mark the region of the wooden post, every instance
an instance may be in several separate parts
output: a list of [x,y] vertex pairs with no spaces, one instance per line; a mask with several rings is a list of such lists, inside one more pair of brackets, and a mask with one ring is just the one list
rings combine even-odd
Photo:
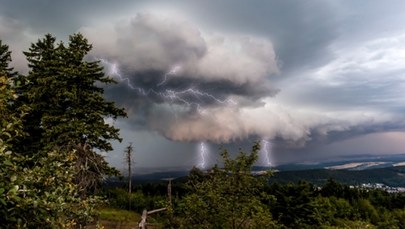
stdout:
[[162,211],[167,210],[166,208],[159,208],[161,209],[156,209],[149,211],[147,211],[147,215],[148,215]]
[[144,210],[143,211],[141,218],[141,220],[138,225],[138,228],[141,229],[146,229],[147,221],[147,216],[151,214],[166,210],[168,209],[164,208],[161,208],[159,209],[155,209],[150,211]]
[[[156,209],[149,211],[146,210],[146,209],[143,211],[141,219],[138,225],[138,228],[141,229],[146,229],[147,221],[147,216],[151,214],[156,213],[158,212],[167,210],[167,208],[159,208],[161,209]],[[173,178],[168,178],[168,182],[169,181],[167,189],[168,195],[169,209],[173,208],[172,207],[172,184],[171,182]]]
[[139,229],[145,229],[146,227],[147,214],[148,214],[147,210],[145,209],[142,214],[141,220],[138,226]]

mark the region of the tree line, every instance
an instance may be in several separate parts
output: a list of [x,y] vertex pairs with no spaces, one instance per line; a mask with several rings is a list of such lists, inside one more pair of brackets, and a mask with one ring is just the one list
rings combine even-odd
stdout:
[[[261,146],[256,142],[250,152],[240,152],[235,158],[231,158],[227,150],[222,150],[223,167],[215,166],[206,172],[194,167],[187,177],[174,180],[172,186],[173,200],[171,205],[167,200],[167,182],[149,183],[136,185],[130,199],[132,208],[138,212],[164,207],[170,210],[165,213],[161,213],[160,220],[165,228],[308,228],[396,228],[401,229],[405,228],[405,193],[389,193],[383,190],[364,189],[341,184],[332,179],[328,179],[320,187],[306,181],[284,184],[270,181],[271,171],[259,175],[251,172]],[[125,187],[111,187],[104,189],[104,194],[108,196],[112,207],[126,209],[128,199],[126,195]]]

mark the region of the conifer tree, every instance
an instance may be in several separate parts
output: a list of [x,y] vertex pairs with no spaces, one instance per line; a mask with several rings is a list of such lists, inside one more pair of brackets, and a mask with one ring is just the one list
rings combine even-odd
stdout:
[[[17,123],[17,119],[13,113],[13,109],[16,113],[18,111],[14,109],[15,99],[17,96],[14,90],[12,81],[15,80],[15,76],[17,76],[17,73],[13,71],[13,68],[9,67],[11,60],[11,51],[9,51],[9,46],[5,44],[4,45],[0,39],[0,126],[3,128],[0,128],[0,139],[9,139],[6,141],[12,141],[12,136],[16,136],[22,134],[21,128],[13,128],[14,132],[12,133],[8,133],[2,129],[8,125],[12,125],[13,123]],[[24,113],[22,108],[18,110],[22,114]],[[11,93],[5,93],[9,91]],[[10,148],[9,144],[7,148]]]
[[19,103],[28,105],[30,109],[24,120],[24,129],[28,136],[19,139],[14,143],[19,152],[32,155],[42,154],[54,149],[75,149],[78,154],[77,166],[79,177],[76,183],[83,184],[83,189],[92,189],[105,173],[112,172],[103,158],[94,152],[99,151],[112,151],[111,140],[121,140],[119,136],[119,130],[105,121],[106,117],[114,119],[127,115],[124,110],[116,107],[114,103],[106,100],[103,96],[104,90],[100,85],[116,82],[105,75],[98,61],[88,61],[84,59],[93,46],[80,34],[71,35],[67,46],[62,42],[56,43],[56,38],[47,33],[44,38],[31,45],[29,51],[25,52],[30,70],[29,74],[25,78],[26,83],[22,85]]
[[9,51],[9,49],[8,45],[2,43],[1,39],[0,41],[0,75],[10,78],[16,76],[16,73],[14,72],[12,67],[9,67],[9,63],[11,62],[11,51]]
[[65,147],[69,145],[88,145],[92,150],[108,151],[112,150],[110,140],[120,140],[118,129],[105,122],[105,118],[115,118],[126,115],[123,109],[117,108],[113,102],[106,101],[103,95],[104,89],[100,87],[101,83],[107,84],[114,83],[114,80],[105,75],[98,61],[88,61],[84,59],[92,47],[81,34],[75,34],[69,37],[69,42],[66,47],[62,42],[56,44],[56,39],[48,33],[44,38],[31,45],[29,51],[25,53],[31,70],[26,78],[28,82],[23,91],[24,98],[31,108],[30,118],[26,120],[27,131],[31,137],[25,146],[40,150],[56,147]]

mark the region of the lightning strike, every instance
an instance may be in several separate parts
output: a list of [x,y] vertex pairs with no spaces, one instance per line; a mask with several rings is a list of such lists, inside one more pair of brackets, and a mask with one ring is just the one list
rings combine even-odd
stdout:
[[199,159],[200,163],[198,165],[199,168],[204,169],[205,169],[207,165],[205,164],[207,163],[208,151],[206,146],[204,142],[201,142],[200,145],[199,157],[200,155]]
[[[170,80],[169,77],[178,74],[181,69],[181,65],[178,64],[173,66],[163,77],[163,80],[159,83],[153,88],[143,88],[132,84],[130,79],[122,75],[120,70],[118,64],[110,62],[104,59],[100,59],[102,64],[108,68],[109,74],[117,79],[121,82],[125,83],[131,90],[137,91],[139,95],[146,96],[155,95],[173,103],[177,102],[182,104],[188,107],[194,107],[198,113],[202,114],[205,111],[201,108],[203,101],[208,99],[214,102],[219,104],[230,105],[237,105],[237,102],[236,102],[230,98],[224,99],[217,98],[215,95],[202,91],[197,88],[191,87],[181,90],[177,90],[170,88],[166,88],[164,87],[168,80]],[[199,149],[199,160],[198,167],[205,169],[207,165],[208,150],[205,143],[201,141]],[[191,101],[190,96],[194,97],[196,99]],[[201,103],[194,101],[201,101]]]
[[162,87],[168,80],[169,76],[178,74],[181,69],[181,65],[178,64],[173,66],[164,76],[163,80],[159,84],[155,85],[160,89],[158,90],[151,88],[143,88],[132,84],[129,78],[123,76],[120,71],[118,64],[110,62],[104,59],[100,59],[102,64],[106,66],[109,71],[109,74],[116,78],[121,82],[123,82],[132,90],[137,91],[140,95],[145,96],[154,95],[170,101],[173,103],[177,102],[182,104],[188,107],[195,107],[199,113],[203,113],[205,111],[200,107],[202,107],[201,103],[187,99],[191,96],[198,100],[203,101],[203,99],[210,99],[210,100],[220,104],[231,105],[237,105],[237,103],[230,98],[224,99],[220,99],[213,95],[208,93],[192,87],[182,90],[176,90]]
[[272,145],[271,141],[265,140],[264,139],[260,142],[262,143],[262,148],[260,152],[262,156],[264,163],[265,166],[269,166],[273,165],[271,163],[270,157]]
[[181,69],[181,65],[175,65],[164,75],[164,79],[158,84],[156,85],[159,87],[166,83],[168,79],[168,77],[172,75],[176,75]]

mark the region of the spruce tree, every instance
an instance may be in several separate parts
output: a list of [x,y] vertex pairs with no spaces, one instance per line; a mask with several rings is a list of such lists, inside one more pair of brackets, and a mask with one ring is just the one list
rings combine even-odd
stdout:
[[9,51],[9,49],[8,45],[2,43],[1,39],[0,41],[0,75],[10,78],[16,76],[16,74],[13,70],[13,68],[9,67],[9,63],[11,62],[11,51]]
[[[17,74],[9,65],[12,59],[11,56],[11,51],[9,51],[9,46],[5,44],[4,45],[0,39],[0,127],[0,141],[5,139],[6,136],[8,141],[12,141],[12,136],[21,136],[23,131],[19,128],[14,128],[14,133],[8,133],[2,129],[7,125],[11,125],[17,122],[17,117],[12,113],[21,113],[22,116],[26,110],[26,106],[22,106],[17,110],[15,106],[15,103],[17,95],[15,92],[15,82]],[[12,91],[12,96],[6,93]],[[9,149],[11,145],[7,145]]]
[[[20,139],[16,143],[20,152],[31,154],[45,153],[51,150],[65,148],[69,151],[73,148],[78,152],[77,168],[82,171],[77,174],[91,174],[91,178],[87,176],[81,177],[77,182],[82,184],[87,190],[89,183],[93,188],[95,179],[100,179],[102,175],[111,171],[104,159],[94,151],[112,151],[111,140],[121,140],[119,136],[119,130],[105,121],[106,117],[114,119],[127,115],[124,110],[116,107],[114,103],[106,100],[103,96],[104,90],[100,85],[116,82],[104,74],[100,61],[88,61],[84,59],[93,46],[80,34],[71,35],[67,46],[62,42],[56,43],[56,38],[47,33],[44,38],[31,45],[29,51],[25,52],[29,65],[30,71],[25,78],[26,83],[22,87],[21,104],[27,104],[31,109],[24,121],[24,127],[28,136]],[[88,178],[92,181],[83,181]]]
[[30,118],[26,122],[31,137],[38,136],[38,143],[31,139],[27,146],[36,146],[33,148],[41,150],[53,147],[64,147],[70,145],[88,145],[93,150],[108,151],[112,150],[110,140],[120,140],[118,129],[105,122],[105,118],[114,118],[126,116],[124,110],[117,108],[113,102],[106,101],[103,95],[104,90],[99,84],[105,84],[114,83],[114,80],[105,75],[98,61],[86,61],[85,57],[92,47],[81,34],[75,34],[69,37],[69,42],[66,47],[62,42],[56,44],[56,39],[48,33],[44,38],[31,45],[29,51],[25,53],[31,70],[26,78],[28,82],[24,87],[24,98],[31,108]]

